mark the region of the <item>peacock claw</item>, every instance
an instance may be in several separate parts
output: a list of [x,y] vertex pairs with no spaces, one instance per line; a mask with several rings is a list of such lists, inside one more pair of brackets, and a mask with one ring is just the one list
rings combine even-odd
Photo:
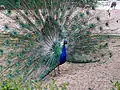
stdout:
[[60,70],[58,65],[57,69],[58,67],[58,74],[60,74]]

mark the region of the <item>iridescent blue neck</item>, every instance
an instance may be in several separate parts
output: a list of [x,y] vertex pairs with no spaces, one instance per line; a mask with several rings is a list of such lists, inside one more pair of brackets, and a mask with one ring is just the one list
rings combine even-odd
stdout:
[[66,47],[67,46],[63,45],[62,50],[62,52],[60,56],[60,61],[59,59],[60,63],[61,64],[62,64],[66,62],[66,55],[67,57],[66,52]]
[[66,46],[64,44],[62,48],[62,54],[64,52],[66,55]]

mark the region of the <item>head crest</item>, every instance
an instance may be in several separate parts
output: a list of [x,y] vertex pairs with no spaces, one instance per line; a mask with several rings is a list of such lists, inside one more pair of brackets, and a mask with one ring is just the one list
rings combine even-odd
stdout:
[[67,40],[64,40],[64,45],[67,44]]

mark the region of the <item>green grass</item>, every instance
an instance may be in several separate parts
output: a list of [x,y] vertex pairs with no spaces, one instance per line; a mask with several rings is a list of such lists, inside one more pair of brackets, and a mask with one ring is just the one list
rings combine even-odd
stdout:
[[9,79],[1,82],[0,80],[0,90],[67,90],[68,82],[66,83],[64,83],[60,86],[57,85],[55,80],[51,79],[51,82],[47,84],[45,84],[43,85],[41,81],[37,82],[33,81],[32,80],[25,83],[25,81],[23,84],[22,77],[18,77],[17,79]]
[[120,90],[120,83],[117,81],[114,85],[117,89],[118,90]]

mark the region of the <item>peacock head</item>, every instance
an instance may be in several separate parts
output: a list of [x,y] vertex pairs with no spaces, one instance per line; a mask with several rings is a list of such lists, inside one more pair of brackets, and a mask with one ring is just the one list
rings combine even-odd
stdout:
[[64,45],[67,44],[67,40],[64,40]]

